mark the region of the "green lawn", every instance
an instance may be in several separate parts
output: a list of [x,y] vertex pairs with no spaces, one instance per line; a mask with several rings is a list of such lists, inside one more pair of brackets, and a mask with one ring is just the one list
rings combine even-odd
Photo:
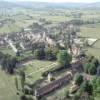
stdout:
[[19,100],[17,95],[16,94],[16,90],[14,82],[14,76],[7,75],[5,72],[1,71],[1,68],[0,70],[0,100]]
[[33,60],[30,64],[26,65],[27,66],[20,69],[23,70],[24,70],[26,74],[27,76],[28,74],[28,80],[29,78],[32,82],[36,82],[35,81],[42,78],[41,76],[42,72],[43,72],[52,68],[56,66],[57,65],[51,65],[56,62],[47,61]]
[[95,96],[95,100],[100,100],[100,95],[96,97]]

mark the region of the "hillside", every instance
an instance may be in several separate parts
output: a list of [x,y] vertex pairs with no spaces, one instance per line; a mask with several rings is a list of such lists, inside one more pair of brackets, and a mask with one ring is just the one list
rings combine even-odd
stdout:
[[89,4],[85,3],[48,3],[44,2],[46,3],[42,2],[27,2],[29,1],[25,2],[14,2],[0,1],[0,8],[4,8],[5,7],[9,8],[16,7],[32,8],[39,8],[37,9],[46,8],[100,8],[100,2],[94,3],[87,3]]
[[0,1],[0,8],[9,8],[18,7],[20,6],[15,3],[4,1]]

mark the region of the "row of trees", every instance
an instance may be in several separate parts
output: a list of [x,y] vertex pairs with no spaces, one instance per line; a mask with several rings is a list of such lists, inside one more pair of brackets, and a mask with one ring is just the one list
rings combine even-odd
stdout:
[[34,56],[36,59],[43,60],[43,59],[50,60],[56,60],[57,59],[56,56],[58,52],[58,50],[56,49],[53,50],[49,48],[43,49],[45,48],[42,48],[38,49],[34,50],[33,54],[34,52]]
[[[20,95],[20,100],[33,100],[33,97],[29,95],[27,96],[26,94],[31,91],[29,90],[31,89],[27,88],[25,88],[26,84],[26,75],[24,71],[20,71],[19,76],[20,74],[20,78],[19,79],[16,75],[15,80],[15,84],[17,91],[17,95]],[[31,88],[32,93],[33,95],[33,92]],[[28,85],[26,86],[28,87]],[[21,89],[20,87],[21,85]]]
[[58,54],[57,55],[57,59],[58,63],[62,66],[66,66],[65,67],[70,64],[72,60],[72,56],[69,54],[68,54],[67,50],[60,50]]
[[78,87],[79,85],[79,88],[77,92],[76,92],[74,96],[74,100],[80,100],[84,98],[86,100],[94,100],[93,93],[93,86],[90,81],[86,80],[84,80],[84,78],[82,74],[77,73],[74,78],[75,83]]
[[92,75],[95,75],[97,73],[97,69],[99,65],[99,63],[98,59],[94,58],[94,56],[89,56],[89,58],[88,56],[84,65],[84,69],[85,73]]
[[94,97],[100,94],[100,77],[96,76],[92,76],[94,77],[90,80],[85,80],[83,75],[78,73],[76,73],[74,79],[76,85],[80,87],[79,88],[77,92],[76,92],[74,96],[74,100],[82,100],[80,99],[84,97],[85,99],[86,100],[94,100]]
[[44,60],[42,59],[51,60],[57,60],[59,64],[59,65],[64,66],[65,66],[69,65],[72,60],[72,56],[69,54],[68,54],[67,50],[56,50],[58,49],[53,50],[49,48],[47,49],[38,49],[34,50],[34,57],[37,59]]
[[54,67],[56,68],[50,69],[42,73],[43,78],[44,77],[47,77],[48,73],[53,73],[57,72],[57,73],[62,70],[66,68],[70,67],[70,64],[72,60],[72,56],[66,51],[68,50],[59,50],[59,51],[56,56],[57,56],[57,62],[58,62],[57,66]]
[[[68,63],[69,65],[72,60],[71,54],[70,56],[67,51],[68,50],[60,50],[60,51],[57,49],[51,50],[53,49],[48,48],[46,49],[40,48],[42,49],[38,49],[34,50],[34,56],[36,59],[43,60],[57,60],[60,66],[64,66],[63,67],[68,65]],[[16,57],[12,57],[12,56],[8,54],[4,54],[0,52],[0,64],[1,62],[2,69],[11,74],[15,73],[14,72],[15,67],[16,69],[16,64],[18,63],[18,59]]]

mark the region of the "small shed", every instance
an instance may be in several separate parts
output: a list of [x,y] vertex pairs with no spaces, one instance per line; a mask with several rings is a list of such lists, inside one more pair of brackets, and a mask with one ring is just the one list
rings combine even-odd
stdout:
[[53,78],[52,72],[51,74],[49,71],[48,76],[48,81],[51,82]]

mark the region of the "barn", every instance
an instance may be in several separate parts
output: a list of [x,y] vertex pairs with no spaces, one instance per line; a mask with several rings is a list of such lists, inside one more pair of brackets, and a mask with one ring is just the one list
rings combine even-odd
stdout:
[[53,81],[50,83],[42,87],[36,89],[35,92],[35,96],[36,98],[40,98],[49,93],[59,88],[64,85],[67,85],[72,79],[73,78],[72,73],[74,74],[79,71],[80,71],[82,67],[82,64],[79,60],[78,62],[74,62],[76,63],[71,64],[71,73],[67,73],[67,75],[65,75],[65,76]]
[[55,80],[52,82],[48,84],[43,87],[39,88],[35,90],[35,95],[38,99],[39,98],[49,93],[62,86],[69,83],[72,78],[73,77],[69,74],[57,80]]

